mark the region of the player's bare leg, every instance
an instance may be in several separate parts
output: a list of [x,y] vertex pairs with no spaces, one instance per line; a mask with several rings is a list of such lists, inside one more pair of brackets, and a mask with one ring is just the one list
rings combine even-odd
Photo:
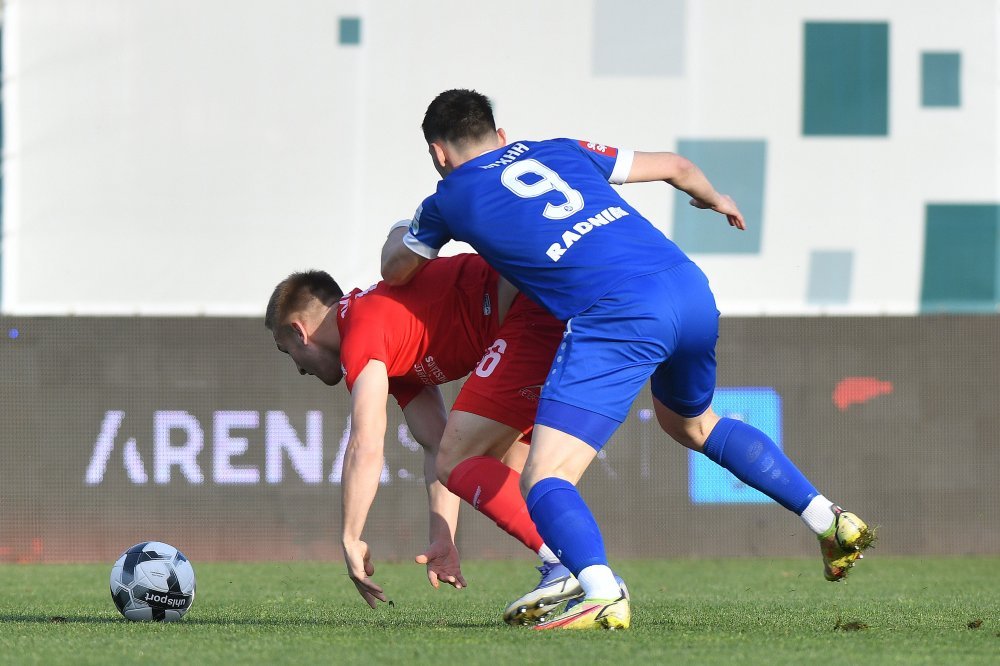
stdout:
[[534,624],[562,602],[580,596],[582,590],[576,579],[544,543],[531,519],[519,487],[519,471],[524,463],[527,447],[519,441],[522,432],[476,414],[455,410],[449,417],[437,456],[438,477],[453,492],[541,557],[540,581],[532,590],[510,603],[504,611],[504,620],[511,624]]
[[561,560],[578,578],[585,592],[583,601],[538,625],[536,629],[623,629],[629,627],[631,614],[629,601],[607,562],[600,530],[575,487],[597,453],[596,449],[576,437],[544,425],[536,425],[533,433],[532,446],[522,476],[522,489],[528,498],[533,517],[537,515],[547,540],[551,542]]
[[530,451],[530,446],[522,440],[518,440],[512,444],[508,450],[503,456],[501,460],[506,466],[516,471],[520,474],[523,469]]
[[683,446],[697,452],[703,452],[705,443],[720,418],[710,407],[700,415],[693,417],[684,417],[671,410],[654,397],[653,402],[655,415],[660,426],[668,435]]
[[442,482],[446,482],[451,473],[462,461],[475,456],[487,456],[501,460],[521,437],[521,432],[505,424],[468,412],[454,410],[449,415],[437,456],[437,469],[438,477]]
[[[748,485],[762,492],[798,515],[819,538],[826,579],[834,582],[844,579],[865,550],[875,544],[876,528],[871,528],[855,514],[845,511],[817,492],[779,448],[763,433],[731,419],[723,420],[710,408],[700,415],[693,417],[684,417],[671,410],[654,397],[654,410],[661,428],[683,446],[705,455],[730,471]],[[741,448],[727,453],[726,447]]]

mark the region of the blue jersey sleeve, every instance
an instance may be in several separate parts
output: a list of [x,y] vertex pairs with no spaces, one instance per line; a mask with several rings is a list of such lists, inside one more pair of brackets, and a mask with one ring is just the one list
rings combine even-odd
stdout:
[[425,258],[430,259],[436,258],[441,247],[453,237],[435,202],[435,194],[425,199],[417,209],[409,226],[408,232],[403,239],[404,244],[415,253]]
[[561,143],[571,146],[590,161],[608,182],[615,184],[621,184],[625,182],[629,174],[634,156],[634,151],[626,149],[621,149],[593,142],[565,138],[552,140]]

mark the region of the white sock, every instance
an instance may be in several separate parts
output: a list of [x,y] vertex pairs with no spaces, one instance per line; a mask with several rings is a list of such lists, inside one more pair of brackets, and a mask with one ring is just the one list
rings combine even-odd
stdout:
[[585,599],[617,599],[621,594],[621,590],[612,570],[607,565],[592,565],[585,568],[576,576],[585,592]]
[[833,524],[835,516],[831,508],[832,503],[822,495],[818,495],[809,502],[809,504],[800,516],[811,531],[818,535],[822,534],[830,528]]
[[537,552],[538,555],[543,563],[550,564],[558,564],[559,560],[551,549],[547,545],[543,543],[541,547]]

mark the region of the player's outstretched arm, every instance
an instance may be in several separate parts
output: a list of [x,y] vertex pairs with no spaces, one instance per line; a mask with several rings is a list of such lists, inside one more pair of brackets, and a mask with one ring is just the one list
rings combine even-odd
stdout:
[[384,591],[370,578],[375,572],[369,547],[361,538],[369,511],[377,491],[382,467],[386,418],[385,408],[388,394],[388,380],[386,366],[381,361],[371,360],[357,377],[352,390],[351,431],[344,459],[342,474],[342,543],[348,574],[366,603],[374,609],[378,601],[388,601]]
[[698,208],[709,209],[725,215],[730,226],[744,231],[746,227],[744,218],[732,198],[718,193],[702,171],[691,161],[677,154],[666,152],[637,152],[634,155],[632,166],[628,177],[625,182],[641,182],[664,181],[692,197],[690,204]]
[[436,467],[436,458],[447,420],[447,413],[439,388],[435,386],[428,386],[405,407],[404,414],[411,433],[424,449],[424,473],[428,497],[429,515],[429,547],[414,559],[417,563],[426,565],[428,580],[433,587],[438,588],[441,581],[460,589],[467,586],[461,571],[460,559],[454,540],[458,518],[460,499],[449,491],[437,478]]
[[381,275],[387,284],[395,286],[406,284],[415,275],[418,270],[428,259],[417,254],[404,244],[403,239],[407,232],[407,228],[400,226],[392,228],[383,246],[381,254]]

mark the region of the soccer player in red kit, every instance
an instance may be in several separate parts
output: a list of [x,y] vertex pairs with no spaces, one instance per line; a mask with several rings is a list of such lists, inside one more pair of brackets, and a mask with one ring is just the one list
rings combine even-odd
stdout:
[[[551,356],[562,338],[563,324],[500,278],[479,255],[459,255],[430,262],[413,281],[401,288],[380,284],[344,295],[334,280],[322,271],[294,273],[277,285],[268,304],[265,322],[279,349],[291,356],[301,374],[312,374],[330,386],[343,380],[351,394],[351,429],[342,475],[343,509],[342,545],[349,574],[363,598],[373,607],[387,597],[371,577],[375,571],[368,546],[361,537],[382,469],[387,396],[395,396],[414,438],[423,445],[430,514],[430,546],[416,561],[427,564],[429,581],[437,588],[439,579],[459,588],[464,586],[454,539],[460,496],[541,557],[542,580],[536,588],[507,607],[504,620],[513,623],[533,623],[560,603],[583,592],[576,580],[544,544],[532,522],[519,489],[519,473],[500,461],[506,457],[519,470],[524,461],[514,445],[532,430],[540,385],[544,382]],[[469,376],[448,415],[437,385]],[[448,492],[437,478],[446,479]]]

